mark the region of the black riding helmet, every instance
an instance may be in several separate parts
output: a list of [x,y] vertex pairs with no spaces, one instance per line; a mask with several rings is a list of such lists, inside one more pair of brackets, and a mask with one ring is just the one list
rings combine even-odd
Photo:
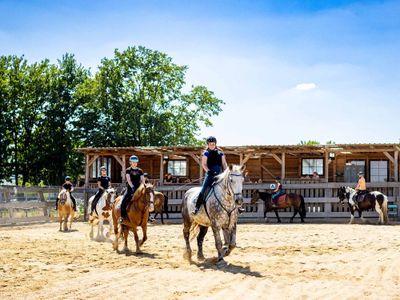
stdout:
[[209,136],[206,141],[208,143],[217,143],[217,141],[215,137],[213,136]]

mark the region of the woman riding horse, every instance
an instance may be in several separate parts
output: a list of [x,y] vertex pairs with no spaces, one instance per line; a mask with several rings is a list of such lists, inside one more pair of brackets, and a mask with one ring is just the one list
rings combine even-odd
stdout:
[[215,137],[211,136],[206,139],[207,145],[207,149],[203,152],[202,161],[202,166],[206,174],[204,178],[203,185],[197,200],[195,208],[192,212],[193,215],[196,215],[199,211],[201,206],[204,202],[205,198],[207,195],[214,180],[215,176],[219,175],[224,170],[227,168],[227,164],[225,156],[222,150],[216,146],[217,142]]
[[[76,206],[76,200],[74,196],[72,194],[73,189],[74,191],[73,185],[71,182],[71,177],[66,175],[64,184],[62,185],[62,189],[66,190],[69,194],[73,204],[73,210],[76,211],[77,211]],[[56,203],[56,211],[58,208],[58,203],[60,199],[57,196]]]
[[101,172],[101,176],[98,177],[97,181],[98,187],[99,189],[94,198],[91,207],[91,211],[90,215],[92,215],[92,214],[95,209],[99,199],[107,189],[111,188],[111,178],[107,176],[107,170],[105,166],[103,166],[100,168]]

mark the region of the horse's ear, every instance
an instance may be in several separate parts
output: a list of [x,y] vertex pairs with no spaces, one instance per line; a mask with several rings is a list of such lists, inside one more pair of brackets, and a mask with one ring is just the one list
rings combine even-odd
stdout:
[[232,171],[233,167],[233,164],[230,164],[229,166],[229,170]]
[[240,169],[241,173],[245,173],[244,172],[246,169],[246,165],[242,165]]

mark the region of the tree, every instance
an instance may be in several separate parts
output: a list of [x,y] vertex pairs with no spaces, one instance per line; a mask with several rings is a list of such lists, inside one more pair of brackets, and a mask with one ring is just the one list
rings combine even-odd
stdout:
[[185,84],[185,73],[188,67],[175,65],[171,58],[163,53],[143,47],[130,47],[126,50],[121,52],[116,50],[112,59],[104,58],[95,77],[89,79],[80,87],[79,96],[83,103],[80,108],[78,121],[75,125],[81,133],[81,141],[87,146],[111,146],[186,145],[199,143],[197,138],[201,123],[207,126],[212,125],[210,118],[219,114],[223,101],[217,98],[204,86],[196,86],[186,95],[182,90]]

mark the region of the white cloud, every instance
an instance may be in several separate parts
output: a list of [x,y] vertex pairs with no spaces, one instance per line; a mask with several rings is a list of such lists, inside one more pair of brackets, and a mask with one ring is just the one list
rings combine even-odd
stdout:
[[302,91],[308,91],[313,90],[319,87],[314,83],[300,83],[302,84],[297,84],[295,88],[295,90]]

